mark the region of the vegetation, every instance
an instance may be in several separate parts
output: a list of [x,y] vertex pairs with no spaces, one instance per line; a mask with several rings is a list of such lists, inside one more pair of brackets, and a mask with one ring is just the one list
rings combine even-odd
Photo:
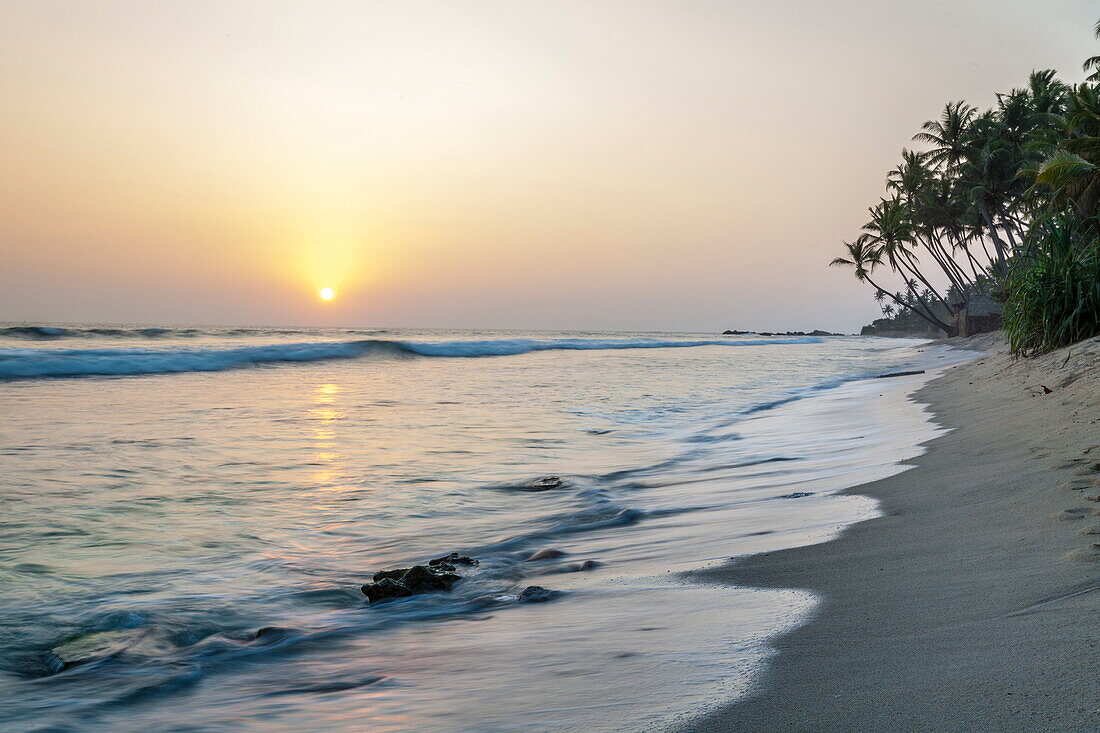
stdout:
[[[953,314],[975,294],[986,294],[1005,303],[1005,328],[1014,351],[1025,354],[1039,353],[1100,333],[1100,59],[1097,55],[1083,63],[1088,79],[1073,86],[1060,81],[1052,70],[1033,71],[1025,86],[997,95],[995,107],[982,111],[962,101],[947,103],[938,119],[925,122],[914,138],[924,149],[902,151],[901,162],[886,175],[886,195],[868,209],[869,219],[853,242],[844,242],[846,253],[830,264],[853,268],[856,278],[872,286],[887,318],[914,317],[953,336],[958,333]],[[1100,39],[1100,21],[1094,31]]]

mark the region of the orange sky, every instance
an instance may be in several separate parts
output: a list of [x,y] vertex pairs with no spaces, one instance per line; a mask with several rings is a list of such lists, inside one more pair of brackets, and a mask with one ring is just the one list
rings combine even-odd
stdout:
[[[881,192],[883,176],[920,123],[953,98],[989,105],[993,93],[1022,83],[1032,68],[1055,68],[1076,81],[1081,60],[1094,52],[1092,3],[1074,0],[1012,4],[1001,2],[577,2],[65,2],[6,0],[0,12],[0,321],[32,321],[677,330],[855,328],[877,315],[869,294],[843,272],[825,267]],[[336,288],[337,298],[324,305],[315,294],[322,285]]]

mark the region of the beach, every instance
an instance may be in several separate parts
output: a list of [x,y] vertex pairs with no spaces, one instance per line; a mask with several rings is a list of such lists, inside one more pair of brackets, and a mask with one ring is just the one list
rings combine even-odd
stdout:
[[693,575],[698,580],[749,587],[805,589],[822,599],[811,621],[774,641],[775,656],[749,696],[681,723],[683,731],[1094,731],[1100,729],[1100,699],[1094,679],[1100,632],[1095,624],[1100,601],[1100,393],[1100,339],[1094,338],[1034,359],[1014,360],[997,335],[950,342],[987,355],[953,368],[914,393],[914,399],[929,406],[937,423],[951,430],[929,442],[927,453],[911,461],[914,469],[847,491],[879,500],[882,516],[853,525],[835,541],[757,555]]

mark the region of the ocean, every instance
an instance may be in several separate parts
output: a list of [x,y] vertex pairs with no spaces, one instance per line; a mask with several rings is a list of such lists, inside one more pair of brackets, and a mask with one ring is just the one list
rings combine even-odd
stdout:
[[[768,638],[810,617],[818,601],[806,592],[711,586],[690,571],[748,554],[822,541],[878,510],[870,499],[836,492],[899,471],[939,430],[909,395],[918,384],[962,355],[918,341],[848,337],[775,337],[692,334],[13,325],[0,327],[0,702],[0,729],[48,731],[531,731],[653,730],[744,694],[770,655]],[[423,562],[453,552],[476,558],[449,592],[426,593],[370,605],[359,588],[376,572]],[[520,593],[530,585],[556,592],[546,603],[524,603]],[[884,380],[870,377],[915,368],[930,373]]]

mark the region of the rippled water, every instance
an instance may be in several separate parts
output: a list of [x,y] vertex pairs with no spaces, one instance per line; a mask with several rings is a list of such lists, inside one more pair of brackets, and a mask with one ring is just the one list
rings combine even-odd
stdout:
[[[0,461],[0,698],[0,728],[96,730],[622,730],[651,726],[739,694],[767,655],[767,635],[804,617],[815,601],[803,593],[700,586],[679,573],[733,556],[820,540],[874,509],[865,499],[832,495],[841,488],[887,474],[936,432],[904,395],[915,379],[857,380],[904,367],[945,364],[945,354],[897,339],[733,337],[702,335],[335,331],[64,326],[0,331]],[[377,570],[417,563],[455,550],[481,560],[452,590],[370,606],[358,589]],[[515,596],[528,584],[564,592],[548,604],[519,604]],[[552,475],[564,480],[557,489],[530,492],[531,481]],[[532,563],[524,558],[549,547],[566,555]],[[581,573],[572,569],[587,558],[600,565]]]

